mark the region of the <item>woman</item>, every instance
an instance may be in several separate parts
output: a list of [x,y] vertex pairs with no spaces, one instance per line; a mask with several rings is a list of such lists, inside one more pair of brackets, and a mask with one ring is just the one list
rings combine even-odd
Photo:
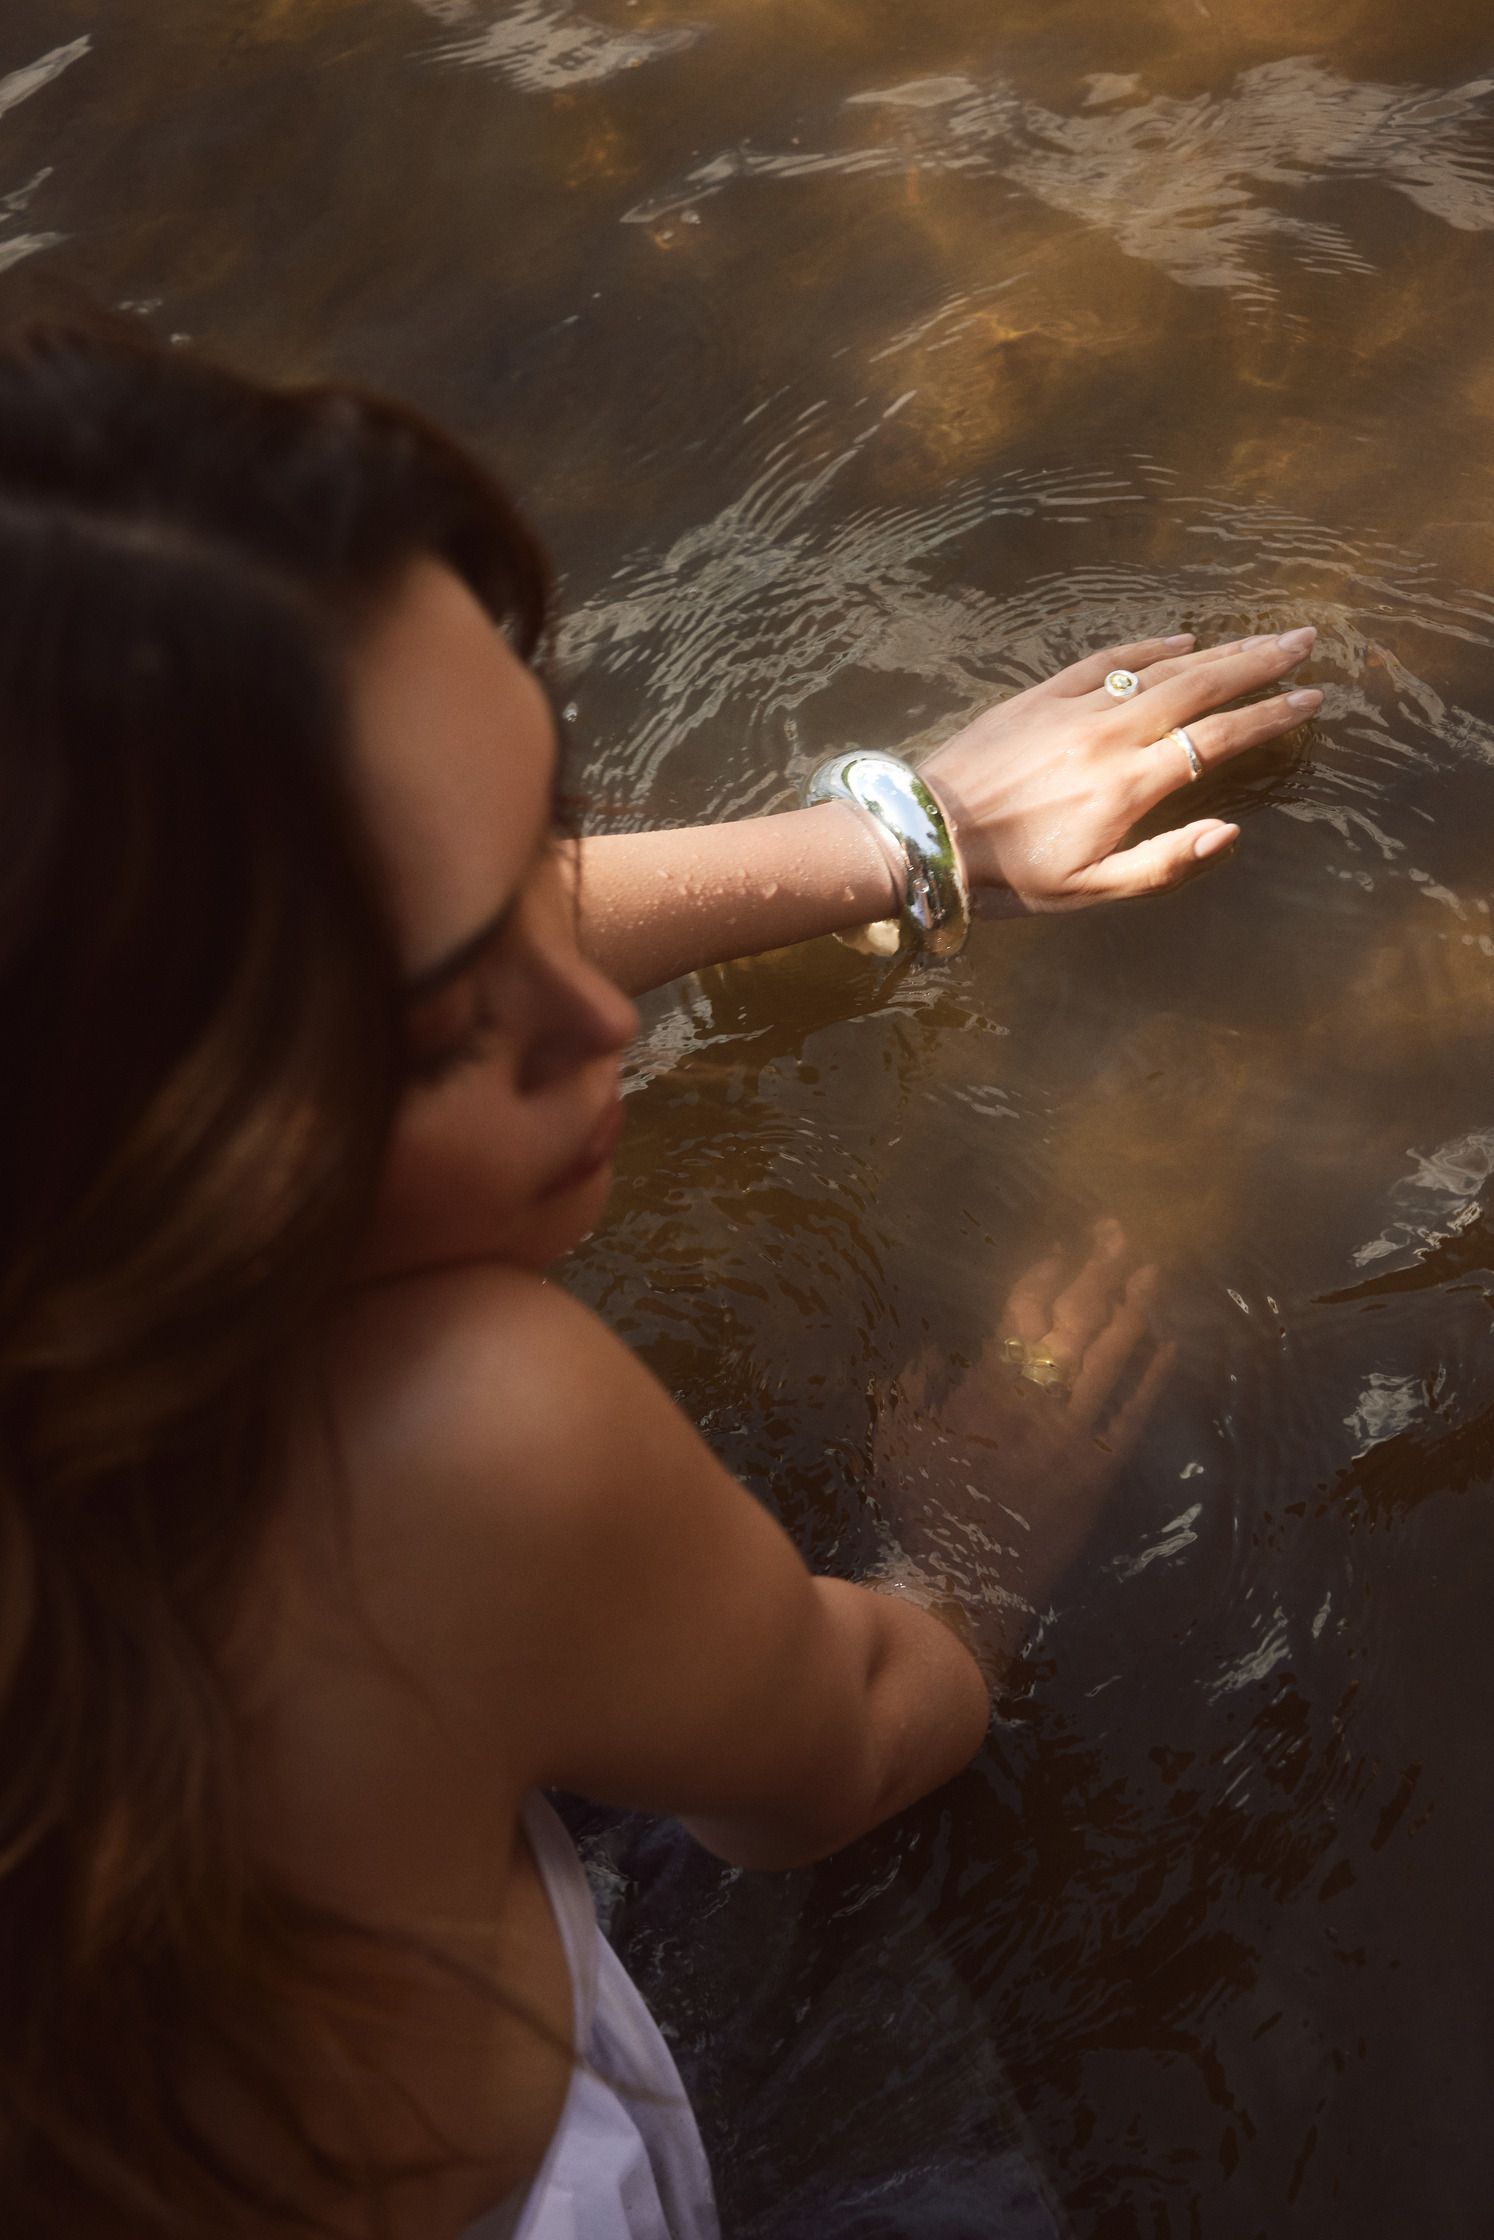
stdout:
[[[768,1868],[821,1857],[954,1774],[985,1733],[987,1688],[963,1640],[913,1599],[815,1577],[628,1352],[541,1271],[596,1221],[619,1131],[618,1066],[637,991],[697,965],[886,917],[898,898],[875,828],[846,800],[740,826],[583,843],[556,838],[556,732],[533,665],[550,613],[542,559],[482,472],[410,413],[336,389],[272,393],[123,330],[77,321],[13,333],[0,348],[0,1027],[9,1063],[0,1120],[0,2227],[11,2240],[67,2235],[380,2235],[709,2233],[710,2182],[666,2052],[586,1913],[574,1857],[536,1792],[548,1784],[679,1816],[722,1858]],[[1041,910],[1170,885],[1236,834],[1210,818],[1128,851],[1115,843],[1184,773],[1150,742],[1293,666],[1306,644],[1275,639],[1188,657],[1179,639],[1120,648],[994,710],[925,766],[974,886]],[[1291,728],[1316,694],[1194,722],[1190,749],[1211,763]],[[1145,709],[1100,689],[1120,661],[1140,671]]]

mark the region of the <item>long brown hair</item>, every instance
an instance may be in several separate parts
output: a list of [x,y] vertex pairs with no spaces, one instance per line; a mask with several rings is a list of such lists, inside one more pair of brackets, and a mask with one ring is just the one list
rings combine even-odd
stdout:
[[343,776],[348,635],[418,554],[445,560],[530,654],[546,628],[548,577],[538,549],[483,471],[410,410],[337,386],[271,391],[104,320],[70,318],[0,330],[0,1858],[0,2226],[9,2240],[60,2240],[93,2229],[198,2235],[296,2212],[215,2145],[193,2113],[188,2071],[208,2058],[327,2180],[345,2179],[311,2140],[276,2067],[277,2031],[300,1964],[284,1911],[254,1875],[239,1820],[232,1727],[213,1656],[266,1507],[279,1395],[290,1365],[334,1299],[366,1220],[400,1083],[399,993],[391,942]]

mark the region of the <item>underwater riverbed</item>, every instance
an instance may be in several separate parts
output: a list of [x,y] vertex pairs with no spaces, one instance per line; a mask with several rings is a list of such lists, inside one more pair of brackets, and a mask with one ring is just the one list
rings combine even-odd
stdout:
[[42,263],[268,375],[347,375],[406,394],[477,443],[528,505],[564,571],[571,778],[598,830],[769,811],[842,742],[916,751],[996,696],[1102,643],[1186,626],[1205,638],[1315,621],[1322,715],[1290,744],[1234,763],[1186,807],[1243,821],[1235,859],[1174,897],[1080,916],[981,924],[956,964],[892,977],[830,942],[692,980],[648,1006],[612,1212],[565,1277],[635,1345],[819,1565],[854,1575],[874,1554],[873,1415],[914,1358],[968,1361],[1020,1268],[1107,1214],[1162,1268],[1179,1370],[1089,1544],[1061,1583],[975,1767],[922,1807],[818,1869],[777,1879],[721,1869],[668,1829],[599,1815],[585,1823],[613,1926],[692,2079],[733,2240],[839,2233],[931,2240],[1483,2236],[1494,2182],[1494,1936],[1487,1900],[1494,1698],[1494,23],[1485,0],[1412,11],[1383,0],[589,0],[10,0],[0,21],[0,266]]

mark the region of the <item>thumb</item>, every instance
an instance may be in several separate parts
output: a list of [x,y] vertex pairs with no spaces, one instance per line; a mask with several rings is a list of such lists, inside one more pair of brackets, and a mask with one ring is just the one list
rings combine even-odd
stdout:
[[1157,893],[1178,885],[1204,862],[1228,849],[1239,836],[1239,826],[1208,818],[1149,839],[1105,857],[1076,876],[1070,891],[1080,903]]

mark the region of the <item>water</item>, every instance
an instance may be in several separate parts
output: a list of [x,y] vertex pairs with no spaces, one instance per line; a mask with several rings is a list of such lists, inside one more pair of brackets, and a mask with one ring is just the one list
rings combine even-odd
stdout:
[[1484,5],[1398,9],[1385,0],[1039,0],[597,2],[586,14],[538,0],[11,0],[0,28],[0,263],[38,257],[269,374],[347,373],[407,393],[476,440],[526,498],[566,572],[573,770],[599,830],[775,808],[832,745],[916,746],[1080,649],[1162,628],[1222,633],[1316,620],[1323,713],[1292,748],[1248,757],[1186,806],[1243,819],[1237,859],[1179,896],[1102,914],[980,927],[954,967],[891,981],[831,944],[710,975],[654,1001],[637,1051],[615,1208],[571,1272],[823,1566],[853,1572],[872,1554],[871,1419],[915,1359],[967,1361],[1008,1282],[1044,1243],[1112,1213],[1165,1268],[1179,1373],[1033,1644],[978,1765],[938,1797],[822,1868],[782,1879],[730,1874],[646,1823],[595,1823],[593,1853],[622,1938],[690,2068],[737,2235],[828,2231],[828,2202],[906,2174],[863,2230],[973,2240],[1038,2215],[1005,2148],[1025,2137],[1061,2225],[1096,2240],[1484,2233],[1494,2172],[1494,1951],[1485,1899],[1494,1678],[1494,1225],[1494,933],[1488,821],[1494,802],[1494,28]]

